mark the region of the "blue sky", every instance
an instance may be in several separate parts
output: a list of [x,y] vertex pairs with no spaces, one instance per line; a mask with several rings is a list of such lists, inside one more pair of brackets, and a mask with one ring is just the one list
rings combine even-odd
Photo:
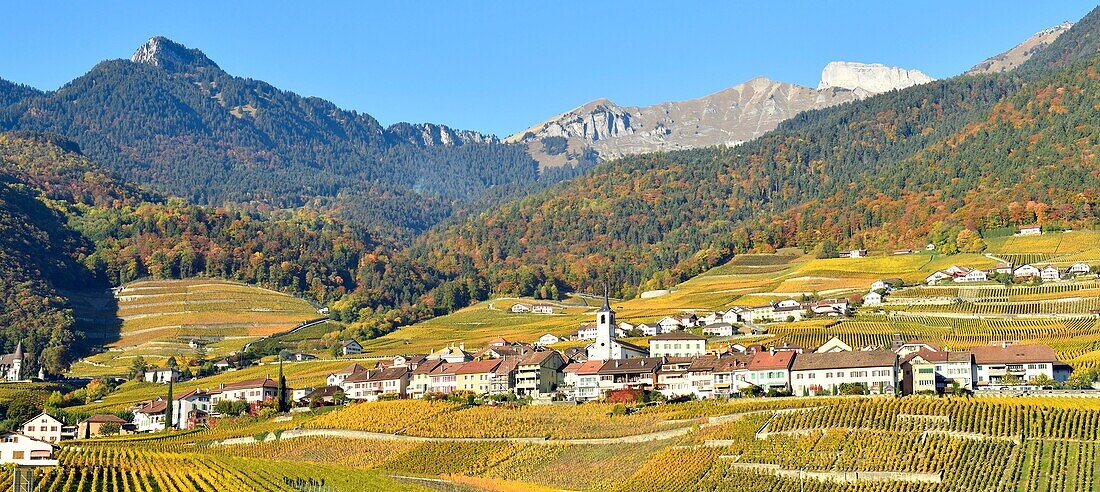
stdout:
[[342,107],[369,113],[385,124],[401,121],[440,123],[504,136],[600,96],[624,105],[641,105],[702,96],[759,75],[815,87],[822,67],[831,60],[875,62],[921,70],[935,77],[953,76],[1039,30],[1084,16],[1096,4],[1077,1],[816,2],[604,2],[582,1],[526,2],[199,2],[26,2],[7,6],[0,22],[0,78],[53,90],[105,59],[126,58],[149,37],[159,34],[203,51],[229,73],[267,81],[281,88],[330,100]]

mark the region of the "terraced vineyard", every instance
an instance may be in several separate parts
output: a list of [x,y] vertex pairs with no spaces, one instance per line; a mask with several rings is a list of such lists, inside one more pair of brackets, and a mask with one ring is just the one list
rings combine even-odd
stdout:
[[83,320],[86,336],[106,343],[107,351],[90,357],[74,365],[73,374],[82,376],[125,375],[134,358],[138,356],[155,365],[163,364],[168,357],[193,354],[188,341],[199,340],[206,344],[209,357],[217,356],[238,350],[248,341],[290,329],[304,321],[318,317],[315,309],[307,302],[285,294],[234,282],[208,279],[133,282],[117,290],[114,303],[104,306],[100,312],[87,314]]
[[[533,442],[364,439],[313,436],[214,446],[209,441],[235,435],[250,436],[265,424],[246,425],[230,430],[196,432],[166,439],[119,438],[75,444],[62,453],[62,466],[46,473],[40,490],[234,490],[253,481],[265,490],[284,490],[285,479],[324,478],[332,490],[394,490],[403,485],[386,479],[391,475],[416,475],[499,490],[730,491],[738,490],[891,491],[1026,491],[1039,490],[1088,491],[1100,484],[1100,398],[1035,397],[967,398],[912,397],[751,399],[728,402],[697,402],[647,407],[637,415],[660,429],[665,421],[693,425],[691,433],[639,442]],[[531,434],[515,409],[487,407],[472,412],[454,404],[419,402],[356,405],[346,410],[282,425],[318,427],[359,423],[386,432],[465,413],[455,431],[424,430],[430,435],[523,437]],[[606,419],[628,436],[649,431],[648,424],[638,427],[630,417],[607,417],[605,405],[530,409],[541,418],[559,412],[561,418],[554,426],[563,438],[591,435],[586,419]]]

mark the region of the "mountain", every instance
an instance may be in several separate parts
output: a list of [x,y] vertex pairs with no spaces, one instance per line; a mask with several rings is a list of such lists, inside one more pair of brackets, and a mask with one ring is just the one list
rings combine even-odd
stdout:
[[494,293],[510,292],[522,267],[576,289],[596,291],[608,273],[614,280],[613,289],[624,295],[675,284],[729,258],[733,253],[793,246],[810,249],[827,241],[849,247],[910,247],[932,242],[949,252],[960,229],[987,231],[1033,221],[1074,226],[1095,223],[1100,171],[1096,159],[1094,96],[1100,89],[1094,74],[1100,69],[1096,56],[1098,9],[1011,73],[963,76],[919,85],[820,110],[805,111],[780,124],[777,130],[735,148],[722,147],[637,155],[603,163],[584,176],[428,233],[413,251],[433,265],[468,264],[489,275]]
[[28,86],[14,83],[6,80],[0,79],[0,107],[8,106],[22,101],[35,96],[41,95],[41,92]]
[[506,142],[527,143],[530,154],[544,167],[578,162],[586,157],[586,149],[594,152],[603,160],[647,152],[706,147],[719,145],[734,146],[753,139],[776,128],[779,123],[803,111],[823,108],[861,99],[877,93],[932,81],[920,71],[846,62],[829,63],[822,74],[821,88],[815,89],[759,77],[704,97],[685,101],[668,102],[646,107],[620,106],[606,99],[599,99],[535,125],[506,139]]
[[[56,91],[7,97],[11,104],[0,111],[0,129],[56,133],[76,141],[89,157],[130,181],[201,204],[248,203],[279,208],[318,204],[334,206],[349,217],[377,228],[388,225],[407,234],[422,230],[447,216],[456,203],[476,197],[494,186],[539,181],[538,168],[521,146],[500,143],[495,137],[431,124],[398,124],[385,128],[369,115],[341,109],[324,99],[297,95],[260,81],[230,75],[197,49],[190,49],[160,36],[140,46],[129,60],[107,60]],[[0,93],[16,93],[10,87]]]
[[1038,32],[1009,50],[989,58],[975,66],[965,73],[970,74],[993,73],[1011,71],[1026,61],[1034,54],[1052,43],[1060,36],[1071,28],[1074,24],[1066,22],[1057,26]]

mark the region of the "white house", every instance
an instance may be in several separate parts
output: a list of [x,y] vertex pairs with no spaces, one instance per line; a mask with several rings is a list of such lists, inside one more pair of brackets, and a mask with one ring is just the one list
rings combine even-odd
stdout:
[[1015,269],[1013,273],[1014,277],[1021,278],[1030,278],[1041,277],[1041,272],[1038,268],[1030,264],[1026,264]]
[[544,347],[550,345],[558,343],[561,341],[560,338],[552,334],[547,333],[541,336],[535,343],[536,346],[540,346]]
[[20,429],[21,433],[24,435],[43,442],[54,443],[62,441],[64,437],[63,429],[64,423],[44,412],[43,412],[23,424]]
[[744,320],[742,315],[744,311],[742,307],[733,307],[726,311],[722,316],[722,321],[728,323],[738,323]]
[[852,347],[834,336],[827,341],[815,350],[816,353],[843,352],[849,352],[854,351]]
[[140,403],[131,409],[133,416],[133,422],[136,431],[141,433],[148,432],[158,432],[165,429],[165,418],[167,407],[167,403],[162,397],[158,399]]
[[249,403],[261,402],[276,398],[279,383],[269,378],[265,377],[226,384],[222,384],[216,389],[209,391],[211,405],[216,405],[221,401],[245,401]]
[[1074,276],[1087,274],[1091,272],[1091,266],[1085,263],[1074,263],[1067,271],[1067,275]]
[[871,291],[863,296],[863,305],[868,306],[880,305],[883,300],[883,296],[877,292]]
[[178,370],[173,368],[164,367],[146,370],[144,373],[144,378],[146,382],[167,384],[169,381],[176,382],[178,381],[182,373]]
[[651,337],[657,335],[659,328],[656,324],[639,323],[635,328],[644,336]]
[[839,254],[840,257],[845,258],[857,258],[866,257],[868,253],[866,249],[854,249],[849,251],[844,251]]
[[516,303],[510,308],[510,312],[515,313],[528,313],[532,311],[532,306],[528,304],[524,303]]
[[597,313],[596,330],[597,334],[594,342],[586,347],[587,360],[598,360],[627,359],[648,356],[648,350],[616,339],[616,331],[615,312],[610,308],[606,294],[603,307]]
[[986,271],[980,270],[974,269],[976,270],[971,270],[964,275],[955,277],[953,282],[983,282],[988,280],[988,275]]
[[660,330],[660,333],[669,333],[673,331],[681,329],[683,326],[680,319],[673,317],[666,317],[656,322]]
[[1042,280],[1047,281],[1054,281],[1061,280],[1061,274],[1060,270],[1056,267],[1049,265],[1041,270],[1041,276]]
[[898,380],[895,368],[897,357],[893,352],[885,350],[815,353],[798,354],[795,358],[790,371],[792,389],[795,395],[810,394],[828,394],[838,390],[842,384],[863,384],[871,394],[888,394],[893,392]]
[[538,304],[531,307],[531,312],[538,314],[553,314],[553,306],[546,304]]
[[711,323],[704,326],[702,331],[704,335],[720,337],[726,337],[733,336],[735,332],[734,328],[730,323],[722,322],[714,322],[716,323]]
[[24,347],[21,341],[17,343],[14,353],[8,354],[0,355],[0,379],[10,382],[19,381],[23,379],[22,371],[22,367],[24,356]]
[[362,372],[366,372],[366,369],[357,364],[352,364],[347,367],[339,371],[329,374],[326,380],[327,386],[338,386],[351,375]]
[[934,285],[941,281],[952,278],[953,276],[943,271],[937,271],[925,278],[925,283],[929,285]]
[[10,464],[18,466],[50,466],[57,465],[58,461],[53,458],[54,446],[50,443],[28,436],[12,432],[1,432],[0,437],[0,464]]
[[341,342],[341,354],[345,356],[350,355],[357,355],[362,353],[362,347],[360,343],[355,340],[346,340]]
[[575,339],[580,340],[595,340],[597,335],[596,324],[594,323],[582,323],[579,328],[575,335]]
[[979,387],[1000,385],[1006,376],[1013,375],[1022,382],[1026,382],[1038,376],[1045,376],[1052,379],[1062,379],[1062,375],[1055,371],[1055,365],[1059,363],[1056,355],[1051,347],[1044,345],[1013,345],[1004,344],[989,346],[977,346],[970,348],[974,358],[975,376],[975,385]]
[[694,334],[689,332],[674,332],[658,335],[649,339],[649,345],[650,347],[649,352],[651,357],[697,357],[706,353],[706,338]]
[[1018,235],[1024,236],[1031,235],[1042,235],[1042,230],[1041,225],[1032,224],[1032,225],[1021,226]]

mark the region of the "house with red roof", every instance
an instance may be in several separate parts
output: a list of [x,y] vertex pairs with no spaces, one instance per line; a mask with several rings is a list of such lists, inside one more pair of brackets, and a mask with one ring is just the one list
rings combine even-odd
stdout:
[[773,350],[759,351],[754,353],[748,365],[748,382],[765,390],[774,389],[781,390],[790,388],[790,372],[793,361],[797,352],[793,350]]

